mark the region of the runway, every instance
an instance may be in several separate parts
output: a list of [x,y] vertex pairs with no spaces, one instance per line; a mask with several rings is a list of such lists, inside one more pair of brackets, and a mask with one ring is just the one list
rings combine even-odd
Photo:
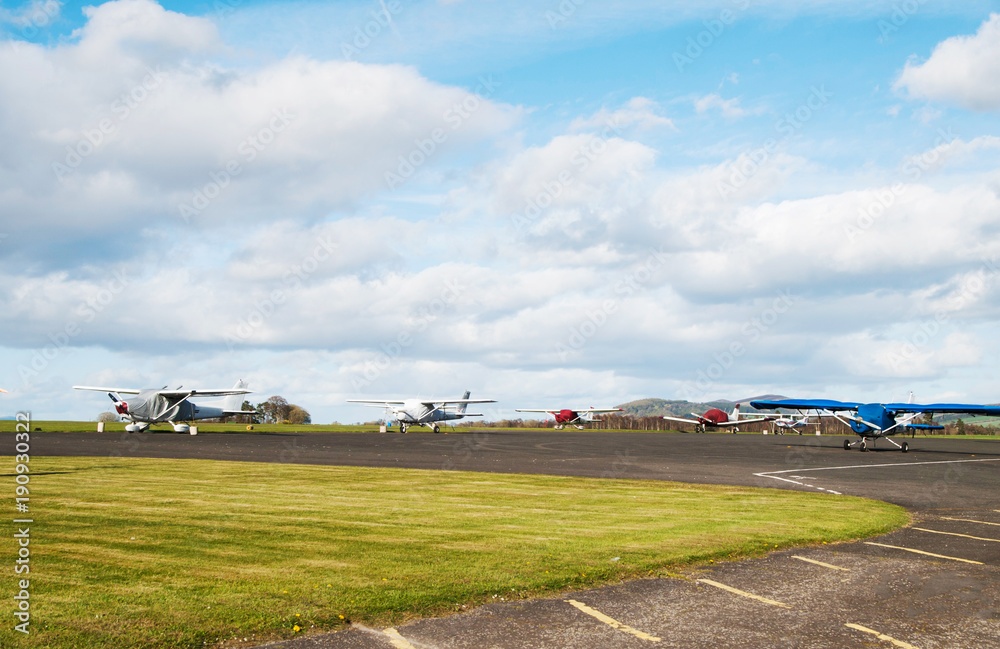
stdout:
[[526,431],[485,429],[438,435],[430,433],[204,433],[194,436],[166,432],[131,435],[87,433],[32,433],[35,456],[127,456],[551,474],[755,486],[874,498],[905,506],[915,515],[913,526],[866,541],[777,552],[760,559],[683,570],[679,579],[647,579],[549,598],[487,605],[469,613],[413,622],[394,630],[354,627],[345,632],[298,639],[271,646],[287,649],[330,647],[501,647],[508,649],[547,647],[918,647],[1000,647],[1000,441],[953,438],[911,440],[907,455],[881,441],[876,452],[843,451],[841,437],[655,433],[610,433],[598,431]]
[[1000,440],[910,439],[911,450],[904,455],[883,440],[873,452],[843,451],[843,437],[662,433],[619,433],[567,430],[554,431],[458,430],[449,434],[413,433],[260,433],[256,432],[181,434],[164,431],[138,434],[82,433],[32,433],[33,448],[41,455],[150,457],[478,471],[680,481],[694,483],[740,485],[818,491],[827,489],[841,493],[879,499],[915,510],[952,507],[983,508],[995,504],[1000,472]]

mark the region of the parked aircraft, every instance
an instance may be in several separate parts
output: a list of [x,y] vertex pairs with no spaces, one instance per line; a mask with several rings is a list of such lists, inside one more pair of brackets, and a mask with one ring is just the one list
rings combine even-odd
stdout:
[[904,453],[908,451],[908,443],[898,444],[888,437],[901,431],[939,429],[944,428],[940,425],[911,423],[917,416],[927,413],[943,413],[994,416],[1000,416],[1000,407],[968,404],[939,404],[891,403],[885,404],[875,403],[845,402],[822,399],[802,400],[787,399],[771,401],[754,401],[750,404],[757,409],[771,409],[775,408],[821,410],[829,412],[839,421],[849,426],[861,438],[857,441],[844,440],[844,450],[858,445],[863,453],[868,450],[867,440],[872,440],[872,449],[878,439],[884,437]]
[[440,428],[437,422],[462,419],[466,417],[480,417],[484,415],[466,412],[469,403],[493,403],[493,399],[469,399],[470,392],[466,391],[463,397],[459,399],[416,399],[394,400],[362,400],[352,399],[347,401],[353,403],[361,403],[371,407],[380,407],[391,412],[391,417],[387,418],[398,422],[402,434],[406,434],[408,426],[415,425],[423,425],[432,429],[434,433],[440,433]]
[[664,416],[663,419],[685,423],[694,424],[697,432],[705,432],[707,428],[723,428],[732,426],[734,434],[739,431],[738,425],[740,424],[770,421],[777,419],[777,415],[771,415],[747,418],[740,415],[740,404],[737,402],[732,413],[728,414],[720,409],[713,408],[701,415],[690,413],[695,419]]
[[578,422],[589,422],[600,421],[599,419],[595,419],[595,415],[613,412],[621,412],[622,408],[613,408],[599,409],[591,407],[586,409],[563,409],[559,410],[515,409],[515,412],[540,413],[548,413],[555,417],[555,424],[554,429],[562,429],[568,424],[572,425],[581,430],[585,427]]
[[[131,421],[125,428],[128,433],[147,431],[151,424],[170,423],[176,432],[190,432],[190,427],[182,422],[244,414],[256,414],[256,411],[244,411],[240,409],[242,402],[242,395],[249,393],[244,382],[240,379],[232,389],[216,389],[206,390],[184,389],[180,386],[174,390],[158,389],[113,388],[85,386],[72,386],[76,389],[107,392],[114,404],[116,412]],[[196,397],[227,397],[221,407],[198,405],[189,400]],[[135,395],[126,401],[121,398],[120,394]]]

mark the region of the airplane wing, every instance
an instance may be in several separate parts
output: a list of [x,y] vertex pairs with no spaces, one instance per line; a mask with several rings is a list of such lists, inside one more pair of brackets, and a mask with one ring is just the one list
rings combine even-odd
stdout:
[[401,400],[369,400],[349,399],[347,402],[366,404],[381,407],[393,405],[403,405],[405,402]]
[[515,412],[540,413],[557,414],[560,410],[529,409],[528,409],[515,409]]
[[785,400],[763,401],[753,401],[749,404],[754,408],[760,410],[781,408],[798,410],[807,409],[817,409],[830,411],[853,410],[857,409],[862,404],[858,402],[846,402],[824,399],[808,399],[804,400],[790,399]]
[[582,413],[592,413],[599,414],[615,412],[620,412],[624,410],[620,408],[607,408],[603,409],[595,408],[587,408],[585,409],[580,409],[575,411]]
[[488,399],[433,399],[435,400],[420,399],[420,403],[432,406],[436,404],[440,404],[444,405],[449,404],[461,404],[484,403],[494,403],[496,400]]
[[73,389],[98,391],[103,392],[112,392],[122,394],[140,394],[143,390],[128,388],[129,389],[106,387],[80,386],[73,386]]
[[244,389],[211,389],[207,390],[193,389],[191,390],[156,390],[157,394],[171,399],[189,397],[210,397],[248,394],[252,392]]
[[661,418],[668,420],[675,421],[683,423],[687,423],[700,424],[701,420],[698,419],[682,418],[668,416],[664,416]]
[[1000,416],[1000,406],[995,406],[968,404],[948,404],[944,403],[921,405],[923,404],[901,403],[885,404],[886,410],[897,412],[963,414],[986,416]]

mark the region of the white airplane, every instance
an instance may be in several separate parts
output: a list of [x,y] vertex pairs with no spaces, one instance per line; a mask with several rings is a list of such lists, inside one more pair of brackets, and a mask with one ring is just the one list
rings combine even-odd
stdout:
[[466,391],[463,397],[459,399],[417,399],[395,400],[361,400],[353,399],[348,402],[365,404],[370,407],[380,407],[392,413],[391,419],[398,422],[402,434],[406,433],[408,427],[412,425],[423,425],[432,429],[434,433],[440,433],[440,428],[437,422],[462,419],[466,417],[480,417],[484,415],[465,412],[469,403],[494,403],[493,399],[481,399],[475,400],[469,399],[470,392]]
[[[115,404],[115,411],[131,421],[125,428],[128,433],[143,432],[149,429],[150,425],[167,422],[173,426],[175,432],[190,432],[190,426],[181,422],[245,414],[256,414],[256,411],[244,411],[240,409],[242,402],[242,395],[250,393],[243,381],[239,380],[232,389],[214,389],[206,390],[184,389],[180,386],[174,390],[156,389],[113,388],[86,386],[73,386],[74,389],[106,392]],[[226,397],[221,407],[198,405],[189,400],[196,397]],[[120,394],[137,395],[126,402],[121,398]]]
[[552,409],[548,410],[528,409],[515,409],[515,412],[540,413],[544,413],[551,414],[555,419],[555,424],[554,429],[562,429],[568,424],[573,425],[578,429],[583,430],[584,426],[576,422],[587,422],[600,421],[599,419],[595,419],[595,415],[613,412],[621,412],[622,408],[615,408],[599,409],[591,407],[586,409]]
[[732,413],[728,414],[718,408],[712,408],[701,415],[691,413],[695,419],[664,416],[663,419],[696,425],[696,432],[705,432],[707,428],[723,428],[732,426],[734,434],[739,431],[738,425],[742,423],[752,423],[770,421],[777,419],[777,415],[754,417],[748,418],[740,415],[740,404],[737,402]]
[[797,432],[800,436],[805,428],[810,425],[819,425],[821,421],[811,421],[811,417],[833,416],[826,414],[793,414],[791,415],[785,415],[773,421],[775,427],[774,434],[783,434],[786,432]]

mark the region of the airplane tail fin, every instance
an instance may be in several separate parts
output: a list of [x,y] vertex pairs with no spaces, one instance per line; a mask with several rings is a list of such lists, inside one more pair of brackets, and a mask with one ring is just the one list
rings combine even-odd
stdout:
[[[463,403],[459,406],[457,410],[457,414],[466,414],[468,404]],[[468,399],[471,393],[468,389],[463,395],[462,399]]]
[[[222,408],[227,411],[241,411],[245,395],[241,394],[226,396]],[[245,389],[248,384],[240,378],[233,387],[233,389]]]
[[734,407],[732,414],[732,421],[740,421],[740,405],[738,402]]

